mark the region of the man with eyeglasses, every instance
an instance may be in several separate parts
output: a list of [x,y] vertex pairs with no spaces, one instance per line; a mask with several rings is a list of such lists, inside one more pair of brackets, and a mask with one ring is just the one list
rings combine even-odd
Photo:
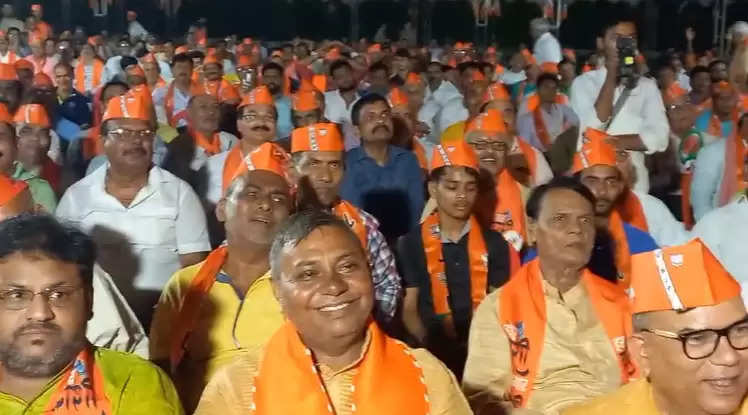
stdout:
[[86,328],[93,311],[93,273],[96,249],[92,240],[79,230],[57,223],[53,217],[25,214],[0,223],[0,348],[0,413],[38,415],[52,413],[59,414],[88,413],[120,415],[141,413],[179,415],[183,414],[174,386],[161,370],[139,357],[94,346],[86,338]]
[[47,157],[51,141],[50,131],[51,125],[47,112],[41,104],[27,104],[21,106],[14,116],[17,140],[17,154],[13,178],[25,181],[28,185],[35,203],[39,205],[46,211],[50,213],[54,213],[57,203],[57,197],[48,179],[59,185],[60,168]]
[[617,391],[566,411],[563,415],[664,415],[668,414],[689,415],[748,415],[748,317],[745,304],[740,295],[740,286],[700,240],[696,239],[685,245],[676,246],[634,256],[632,286],[633,335],[629,345],[632,356],[640,363],[642,378],[623,387]]
[[60,202],[56,215],[76,225],[92,236],[100,250],[99,263],[112,277],[144,326],[148,327],[153,307],[170,275],[179,269],[202,261],[210,249],[205,216],[199,200],[189,185],[171,174],[152,164],[153,142],[155,133],[150,110],[144,102],[142,95],[129,93],[109,100],[101,128],[102,144],[109,162],[69,188]]

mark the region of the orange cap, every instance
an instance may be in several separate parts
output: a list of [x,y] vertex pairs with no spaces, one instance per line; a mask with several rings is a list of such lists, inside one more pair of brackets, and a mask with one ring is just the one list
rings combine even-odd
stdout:
[[275,144],[270,142],[265,142],[258,147],[248,155],[243,158],[243,161],[230,176],[225,178],[223,191],[225,192],[228,187],[235,179],[248,171],[263,170],[279,175],[283,178],[290,184],[287,168],[289,164],[289,158],[286,152],[282,148]]
[[540,65],[540,68],[543,73],[559,74],[558,66],[556,63],[550,62],[544,62],[544,63]]
[[485,54],[490,55],[495,55],[497,52],[495,47],[491,46],[486,49]]
[[337,60],[341,58],[341,53],[339,49],[337,48],[332,48],[326,54],[324,59],[329,61],[333,61]]
[[27,124],[36,125],[45,128],[51,128],[51,123],[49,117],[44,107],[39,104],[24,104],[16,112],[13,121],[18,124]]
[[488,110],[480,114],[471,120],[468,124],[465,131],[466,134],[475,131],[481,131],[492,134],[503,133],[507,132],[506,124],[500,111],[493,109],[488,109]]
[[4,64],[0,63],[0,81],[17,81],[18,78],[15,66],[10,64]]
[[319,109],[319,103],[317,99],[316,92],[313,90],[300,90],[292,95],[292,109],[295,111],[302,111],[304,112]]
[[421,85],[422,81],[420,74],[413,72],[409,72],[406,78],[405,84],[415,85]]
[[471,168],[477,171],[479,169],[477,156],[474,150],[464,140],[460,140],[453,143],[435,146],[433,152],[430,165],[430,171],[434,171],[438,168],[446,166],[459,166]]
[[389,103],[391,107],[407,106],[409,101],[407,95],[399,88],[392,88],[387,96]]
[[484,96],[484,102],[489,102],[499,100],[504,101],[508,101],[512,98],[509,93],[503,84],[497,82],[489,85],[486,92]]
[[136,92],[129,91],[124,95],[111,98],[107,103],[106,110],[101,121],[106,121],[112,119],[136,119],[146,121],[150,121],[150,109],[146,101],[143,96]]
[[615,147],[606,141],[608,134],[602,131],[588,127],[582,135],[582,148],[574,156],[572,168],[572,173],[576,173],[590,167],[597,165],[607,165],[617,167],[617,151]]
[[6,204],[11,201],[26,189],[29,187],[23,180],[15,180],[3,174],[0,174],[0,206],[4,206]]
[[714,94],[725,93],[727,94],[735,92],[735,88],[732,84],[728,82],[723,80],[713,84],[712,89],[712,93]]
[[637,313],[667,310],[684,310],[690,308],[716,305],[732,299],[741,295],[741,286],[725,269],[703,242],[697,238],[684,245],[668,247],[632,256],[632,265],[630,293],[632,301],[632,312]]
[[466,48],[466,44],[462,42],[456,42],[453,48],[453,49],[457,50],[461,50]]
[[42,11],[42,7],[41,4],[31,4],[31,11]]
[[242,100],[238,108],[245,107],[243,106],[257,104],[274,105],[274,100],[268,88],[263,85],[255,88],[245,95]]
[[472,76],[471,80],[474,82],[476,82],[485,81],[486,79],[484,75],[481,71],[475,70],[473,71],[472,72]]
[[249,37],[246,37],[242,39],[242,44],[247,45],[251,45],[253,43],[253,39]]
[[562,54],[569,60],[573,62],[576,62],[576,54],[574,50],[573,49],[565,48],[562,50]]
[[214,54],[209,54],[204,58],[203,63],[203,65],[214,64],[221,66],[224,64],[218,59],[218,57]]
[[141,58],[141,62],[146,63],[156,63],[157,61],[156,56],[152,53],[148,53]]
[[0,102],[0,122],[3,122],[12,125],[13,123],[12,117],[7,108],[7,104]]
[[237,63],[236,67],[243,67],[252,66],[252,57],[246,54],[241,54],[238,56]]
[[[16,71],[25,69],[28,70],[34,70],[34,68],[33,64],[29,61],[25,59],[18,59],[13,66],[14,66]],[[4,80],[1,78],[3,77],[2,73],[3,73],[2,69],[0,69],[0,80]],[[0,65],[4,65],[5,64],[0,64]]]
[[278,57],[282,58],[283,56],[283,52],[280,50],[276,50],[271,53],[271,57]]
[[367,49],[367,53],[375,53],[380,52],[382,51],[381,44],[377,43],[370,45]]
[[333,123],[318,123],[293,130],[291,138],[291,152],[294,153],[308,151],[345,151],[343,138],[337,125]]
[[310,79],[308,78],[301,78],[299,87],[297,91],[297,92],[301,92],[316,91],[316,89],[314,85]]
[[188,53],[189,51],[188,47],[185,45],[184,45],[177,47],[175,50],[175,54],[181,54]]

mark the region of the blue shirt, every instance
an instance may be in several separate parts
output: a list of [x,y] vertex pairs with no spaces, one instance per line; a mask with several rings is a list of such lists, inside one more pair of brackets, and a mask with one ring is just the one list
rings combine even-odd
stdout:
[[345,156],[345,172],[341,188],[341,197],[363,210],[373,215],[380,223],[380,230],[388,240],[403,235],[419,223],[424,204],[424,178],[415,156],[412,152],[389,144],[389,157],[385,166],[379,166],[365,151],[363,146],[349,150]]
[[277,132],[277,138],[289,137],[294,128],[292,123],[291,114],[291,100],[286,96],[282,96],[275,99],[275,105],[278,117],[276,126]]
[[[695,128],[702,132],[709,132],[709,128],[711,119],[713,114],[712,110],[705,110],[698,116],[695,122]],[[730,137],[732,130],[733,124],[731,120],[721,121],[721,130],[720,137]]]
[[90,127],[92,122],[92,101],[87,97],[74,90],[70,96],[64,100],[60,101],[58,97],[57,115],[51,115],[56,123],[59,117],[63,117],[81,127],[81,129],[86,129]]

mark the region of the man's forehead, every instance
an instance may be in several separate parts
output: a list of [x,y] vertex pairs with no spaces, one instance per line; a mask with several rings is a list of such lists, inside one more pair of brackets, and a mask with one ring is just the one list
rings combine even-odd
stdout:
[[269,105],[265,104],[250,104],[243,107],[243,113],[245,114],[249,113],[268,114],[272,114],[274,111],[274,106]]
[[549,191],[542,200],[541,212],[548,214],[563,213],[569,213],[592,214],[592,207],[591,203],[577,192],[569,189],[561,188],[557,188]]
[[655,311],[647,313],[648,321],[649,325],[653,328],[676,331],[685,329],[696,330],[711,328],[712,329],[720,329],[746,318],[746,309],[741,297],[739,296],[735,298],[715,305],[688,308],[682,311],[670,310]]
[[584,169],[581,174],[583,178],[590,177],[605,179],[610,178],[618,178],[621,174],[618,167],[607,165],[595,165]]
[[618,35],[623,36],[635,36],[637,33],[636,25],[632,22],[620,22],[612,28],[614,32]]
[[264,170],[254,170],[247,173],[246,180],[247,178],[247,187],[263,190],[272,193],[280,192],[281,193],[289,193],[289,186],[285,179],[278,175],[272,172]]
[[312,160],[326,162],[343,161],[343,156],[344,152],[340,151],[308,151],[304,153],[307,160]]

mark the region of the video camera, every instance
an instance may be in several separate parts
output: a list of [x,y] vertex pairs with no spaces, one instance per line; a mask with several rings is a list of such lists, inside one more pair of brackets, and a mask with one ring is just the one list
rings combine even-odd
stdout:
[[619,77],[634,77],[636,72],[635,67],[635,58],[637,53],[636,48],[636,43],[634,37],[624,36],[618,36],[616,43],[619,59]]

